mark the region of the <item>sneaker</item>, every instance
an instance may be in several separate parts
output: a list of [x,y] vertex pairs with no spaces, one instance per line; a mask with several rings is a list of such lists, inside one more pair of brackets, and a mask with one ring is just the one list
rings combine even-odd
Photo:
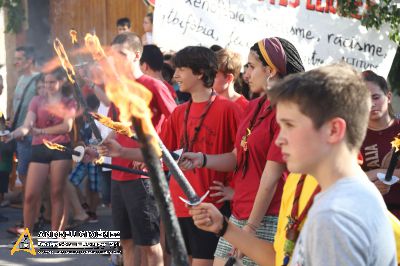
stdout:
[[91,223],[98,223],[98,218],[96,213],[94,212],[87,212],[88,216],[89,214],[88,222]]
[[3,207],[1,208],[6,207],[10,205],[10,201],[8,200],[4,200],[0,203],[0,207]]

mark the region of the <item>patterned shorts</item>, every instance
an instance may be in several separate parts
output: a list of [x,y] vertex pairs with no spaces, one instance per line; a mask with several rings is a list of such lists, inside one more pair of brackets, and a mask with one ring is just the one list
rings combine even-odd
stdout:
[[[265,240],[269,242],[273,243],[275,235],[277,228],[278,216],[265,216],[264,217],[259,228],[257,229],[256,234],[258,238]],[[214,256],[218,258],[226,259],[230,256],[232,249],[232,245],[223,238],[221,237],[219,240],[217,248],[215,252]],[[229,220],[234,224],[240,228],[244,227],[248,220],[238,220],[232,215]],[[244,256],[241,261],[243,265],[258,265],[250,259],[248,257]]]
[[81,183],[84,178],[84,177],[88,176],[89,186],[90,191],[97,192],[99,192],[100,187],[99,186],[99,177],[101,173],[99,167],[96,165],[92,163],[85,163],[79,162],[73,170],[69,177],[70,182],[74,185],[77,186]]

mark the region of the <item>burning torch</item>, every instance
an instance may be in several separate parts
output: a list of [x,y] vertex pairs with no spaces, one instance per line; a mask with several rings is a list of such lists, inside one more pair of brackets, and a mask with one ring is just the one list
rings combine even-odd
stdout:
[[392,149],[392,154],[386,174],[380,173],[377,174],[378,179],[383,183],[390,186],[394,184],[399,181],[399,177],[395,176],[393,176],[394,171],[397,165],[398,160],[400,155],[400,139],[396,136],[392,142],[391,141]]
[[79,105],[83,107],[83,115],[87,120],[92,131],[98,143],[101,143],[102,139],[101,135],[99,130],[95,124],[93,118],[89,114],[87,105],[83,98],[80,87],[76,79],[75,71],[69,60],[64,48],[63,44],[56,38],[53,43],[54,48],[58,56],[63,68],[65,71],[69,80],[74,86],[75,89],[73,91],[74,96]]
[[[106,83],[106,92],[111,101],[115,102],[118,106],[121,112],[120,117],[122,121],[129,121],[133,124],[137,139],[141,144],[141,149],[150,176],[155,198],[159,207],[162,218],[165,224],[168,239],[171,246],[172,256],[175,264],[180,265],[189,265],[187,254],[181,232],[171,200],[167,183],[159,158],[162,152],[158,143],[158,137],[152,124],[151,119],[151,112],[148,106],[151,100],[152,96],[151,92],[138,83],[118,74],[108,61],[97,37],[97,36],[88,33],[85,38],[85,43],[87,50],[91,53],[94,60],[101,61],[110,81]],[[169,153],[166,158],[176,164]],[[187,181],[186,181],[194,195],[196,195],[193,189]],[[128,133],[129,138],[134,134]]]

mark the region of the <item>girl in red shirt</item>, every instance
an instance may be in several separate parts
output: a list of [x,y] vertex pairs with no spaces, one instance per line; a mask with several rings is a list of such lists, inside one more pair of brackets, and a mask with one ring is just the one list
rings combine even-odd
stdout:
[[23,125],[10,133],[8,141],[17,138],[25,137],[28,133],[33,135],[32,144],[32,154],[27,177],[25,193],[23,213],[24,221],[24,228],[28,228],[32,232],[37,213],[40,206],[42,192],[50,172],[51,215],[51,230],[56,231],[61,230],[60,226],[64,208],[64,189],[66,186],[67,176],[71,169],[72,163],[71,156],[66,153],[46,148],[43,142],[44,139],[67,146],[70,146],[70,141],[69,133],[72,129],[76,108],[76,102],[71,98],[67,96],[63,86],[66,79],[63,69],[57,69],[52,72],[45,74],[44,81],[46,94],[42,95],[36,96],[31,100],[26,118]]
[[[237,225],[265,240],[272,242],[275,234],[280,203],[286,167],[281,155],[280,149],[275,145],[274,141],[279,132],[279,128],[275,119],[275,110],[270,105],[266,92],[273,82],[289,74],[304,71],[300,57],[295,47],[285,39],[277,38],[266,38],[256,43],[251,47],[248,57],[248,68],[245,75],[249,80],[250,89],[255,93],[262,94],[259,98],[250,102],[241,121],[236,135],[235,148],[232,152],[215,155],[196,153],[186,153],[182,155],[181,167],[188,169],[204,167],[219,171],[234,171],[233,181],[234,193],[220,182],[216,182],[209,188],[217,191],[210,196],[220,197],[220,201],[232,200],[232,215],[229,219]],[[220,238],[214,260],[215,265],[223,265],[232,251],[232,246],[222,238]],[[247,265],[255,264],[251,260],[245,257],[242,262]]]

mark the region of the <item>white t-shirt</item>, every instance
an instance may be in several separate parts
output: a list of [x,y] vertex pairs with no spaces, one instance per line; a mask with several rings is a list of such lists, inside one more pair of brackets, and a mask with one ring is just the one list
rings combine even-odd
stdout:
[[[112,129],[109,128],[100,123],[96,120],[95,121],[95,122],[101,134],[102,139],[104,139],[109,135],[112,130]],[[109,108],[110,107],[105,106],[101,101],[98,109],[98,113],[102,115],[107,116]],[[105,157],[104,155],[104,163],[112,164],[111,163],[111,157]],[[111,171],[111,169],[106,168],[102,168],[102,171]]]
[[338,181],[327,190],[315,197],[314,203],[310,210],[295,247],[291,262],[295,266],[346,266],[396,266],[396,250],[393,230],[386,214],[386,207],[381,195],[373,184],[365,176],[353,178],[343,178]]

